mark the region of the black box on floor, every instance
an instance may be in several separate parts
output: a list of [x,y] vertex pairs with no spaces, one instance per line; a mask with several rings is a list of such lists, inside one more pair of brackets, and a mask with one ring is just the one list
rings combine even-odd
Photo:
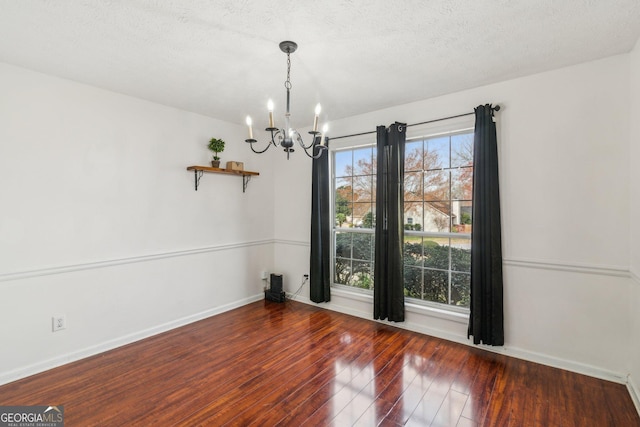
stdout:
[[286,296],[284,291],[279,292],[275,292],[268,289],[266,290],[265,291],[265,299],[270,301],[279,302],[285,302]]
[[270,276],[270,288],[271,292],[275,293],[279,293],[283,291],[283,276],[280,274],[273,274],[273,272]]

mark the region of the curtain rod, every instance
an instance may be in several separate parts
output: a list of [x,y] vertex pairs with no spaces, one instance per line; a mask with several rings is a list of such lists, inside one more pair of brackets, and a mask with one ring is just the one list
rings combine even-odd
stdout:
[[[472,115],[476,112],[471,112],[447,117],[435,119],[427,121],[411,124],[406,125],[406,127],[428,124],[441,121],[462,117]],[[372,134],[376,133],[376,131],[365,132],[359,133],[327,138],[330,140],[359,136],[365,135]],[[493,111],[500,111],[500,105],[496,105],[495,107],[491,107]]]

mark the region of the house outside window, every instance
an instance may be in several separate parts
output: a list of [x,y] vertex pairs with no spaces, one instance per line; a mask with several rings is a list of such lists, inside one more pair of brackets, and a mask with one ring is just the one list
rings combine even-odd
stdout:
[[[405,295],[408,301],[443,304],[465,308],[469,307],[473,157],[473,131],[466,131],[407,140],[405,148],[404,217],[405,238],[404,243],[404,257]],[[333,199],[333,284],[370,291],[373,287],[375,224],[375,185],[376,181],[375,144],[349,149],[337,150],[332,153]]]

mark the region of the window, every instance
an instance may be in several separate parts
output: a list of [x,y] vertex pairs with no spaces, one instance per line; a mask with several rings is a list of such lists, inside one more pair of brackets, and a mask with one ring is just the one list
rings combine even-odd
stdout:
[[[404,244],[405,297],[413,299],[463,307],[469,307],[470,263],[471,243],[473,132],[465,131],[444,135],[408,140],[405,147],[404,216],[405,239]],[[334,227],[333,232],[334,253],[333,272],[334,284],[366,289],[373,288],[375,215],[375,182],[376,178],[375,145],[335,151],[332,158]]]
[[334,238],[334,283],[365,289],[373,289],[373,255],[375,216],[375,167],[374,146],[368,146],[363,148],[335,151],[333,158],[333,175],[335,176],[333,186],[334,226],[333,234]]
[[[407,141],[405,148],[405,165],[404,198],[405,224],[404,259],[405,295],[411,298],[445,304],[465,307],[469,306],[472,195],[473,157],[473,132],[466,132]],[[413,218],[411,222],[405,220],[409,217]]]

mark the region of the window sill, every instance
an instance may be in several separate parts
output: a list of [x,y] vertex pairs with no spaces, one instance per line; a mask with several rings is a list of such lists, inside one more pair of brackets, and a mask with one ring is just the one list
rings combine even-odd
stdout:
[[[407,302],[405,302],[405,310],[406,312],[445,320],[463,324],[468,324],[469,314],[456,311]],[[372,294],[344,288],[343,287],[335,285],[331,287],[332,296],[333,295],[352,300],[373,304],[373,296]]]

